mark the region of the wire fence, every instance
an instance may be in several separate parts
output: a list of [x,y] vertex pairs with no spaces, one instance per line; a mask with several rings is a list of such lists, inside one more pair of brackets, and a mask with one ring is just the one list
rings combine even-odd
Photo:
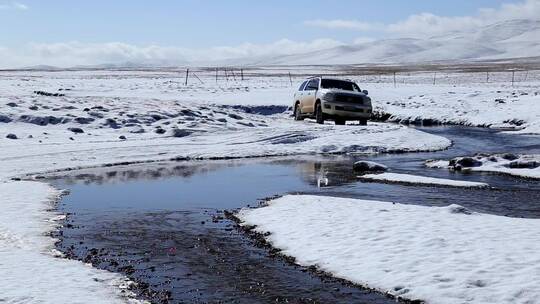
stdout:
[[15,75],[20,74],[29,79],[47,73],[47,77],[53,76],[59,77],[66,72],[66,77],[95,78],[101,79],[154,78],[168,83],[172,86],[191,88],[239,88],[246,87],[250,89],[259,88],[288,87],[292,88],[300,85],[308,77],[319,76],[353,80],[360,84],[379,84],[392,86],[397,88],[406,85],[440,86],[444,85],[491,86],[538,87],[540,80],[540,66],[533,65],[531,69],[524,67],[485,66],[472,68],[465,65],[461,67],[451,66],[427,70],[413,70],[399,66],[367,67],[298,66],[274,67],[245,67],[169,68],[98,69],[50,71],[6,70],[0,72],[0,79],[9,79]]
[[330,70],[314,70],[290,69],[276,70],[233,68],[199,69],[185,69],[184,85],[215,85],[219,86],[264,83],[269,83],[279,87],[293,87],[298,85],[307,78],[313,76],[330,77],[354,80],[359,83],[373,83],[390,84],[396,87],[403,85],[414,85],[418,84],[435,86],[440,85],[493,85],[516,86],[525,86],[537,84],[540,80],[540,70],[531,70],[515,69],[499,71],[483,71],[465,72],[452,70],[448,71],[443,70],[431,71],[395,71],[365,70],[357,74],[348,71]]

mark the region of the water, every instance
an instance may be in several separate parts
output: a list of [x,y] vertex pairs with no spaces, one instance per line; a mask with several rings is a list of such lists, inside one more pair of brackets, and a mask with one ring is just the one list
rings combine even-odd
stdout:
[[310,163],[296,166],[291,160],[194,163],[178,165],[167,164],[141,168],[120,168],[113,171],[92,172],[56,181],[57,186],[71,189],[71,194],[64,199],[59,207],[64,212],[69,213],[68,224],[62,231],[60,249],[72,258],[80,259],[97,267],[124,273],[143,285],[137,292],[143,297],[156,302],[189,303],[270,303],[317,303],[350,303],[350,301],[376,303],[391,303],[389,299],[382,295],[350,286],[329,278],[323,280],[287,263],[282,259],[269,256],[266,249],[254,246],[241,231],[236,230],[232,222],[224,219],[221,211],[256,204],[259,199],[279,193],[299,191],[318,191],[302,172],[309,172]]
[[[290,193],[302,193],[339,196],[433,206],[459,204],[475,211],[517,217],[540,218],[540,182],[506,176],[478,173],[465,174],[423,167],[425,159],[446,159],[483,152],[540,153],[539,137],[515,136],[496,133],[491,130],[455,127],[426,129],[427,132],[439,134],[453,140],[454,144],[449,150],[432,153],[419,153],[384,155],[369,157],[303,157],[250,160],[172,163],[86,170],[52,180],[57,187],[70,189],[71,194],[63,199],[58,209],[69,214],[68,225],[61,230],[61,242],[57,246],[71,257],[92,263],[97,267],[123,273],[140,283],[137,292],[142,297],[156,302],[187,303],[347,303],[394,303],[382,294],[345,285],[338,280],[316,276],[269,253],[267,249],[259,248],[223,216],[222,211],[256,205],[259,199]],[[396,185],[358,182],[351,165],[359,159],[368,159],[386,164],[395,172],[454,179],[487,182],[496,189],[462,189]],[[323,175],[328,178],[328,187],[318,188],[317,181]]]

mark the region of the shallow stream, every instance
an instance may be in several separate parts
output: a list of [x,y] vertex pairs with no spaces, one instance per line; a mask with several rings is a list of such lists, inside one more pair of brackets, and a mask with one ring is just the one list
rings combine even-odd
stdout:
[[[514,217],[540,218],[540,185],[538,181],[485,173],[457,173],[442,169],[430,169],[423,166],[426,159],[447,159],[481,152],[540,153],[539,137],[509,135],[486,129],[458,127],[436,127],[422,130],[450,138],[455,144],[448,150],[430,153],[389,154],[372,156],[315,156],[217,161],[180,162],[82,170],[49,179],[56,187],[71,190],[58,206],[59,210],[68,214],[67,224],[60,230],[59,249],[72,258],[91,263],[96,267],[123,273],[138,283],[136,290],[140,297],[161,303],[395,303],[385,295],[345,284],[339,280],[315,275],[280,258],[257,246],[224,217],[223,211],[257,205],[260,199],[291,193],[327,195],[433,206],[458,204],[474,211]],[[365,183],[358,180],[351,166],[356,160],[370,160],[386,164],[393,172],[488,183],[495,189],[469,189]],[[320,177],[328,178],[328,186],[318,187]]]

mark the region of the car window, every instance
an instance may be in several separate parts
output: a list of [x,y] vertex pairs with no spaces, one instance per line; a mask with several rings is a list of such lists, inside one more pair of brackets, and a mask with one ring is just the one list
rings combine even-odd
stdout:
[[310,80],[305,89],[306,90],[316,90],[318,89],[318,85],[319,83],[318,79],[313,79],[311,80]]
[[338,80],[332,79],[323,79],[321,82],[321,87],[327,89],[337,89],[349,91],[353,91],[360,92],[360,88],[353,82],[349,81]]
[[303,82],[298,90],[299,91],[303,91],[305,86],[308,82],[307,80]]

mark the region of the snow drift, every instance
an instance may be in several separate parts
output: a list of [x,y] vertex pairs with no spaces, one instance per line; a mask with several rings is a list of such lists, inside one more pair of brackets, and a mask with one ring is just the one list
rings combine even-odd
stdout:
[[266,237],[274,247],[281,249],[283,254],[294,257],[300,265],[315,266],[340,278],[410,299],[421,299],[435,304],[474,303],[536,303],[540,295],[540,282],[538,252],[540,248],[540,220],[513,218],[474,213],[460,206],[430,207],[351,199],[313,196],[298,196],[290,195],[271,201],[267,207],[241,210],[238,215],[245,225],[255,225],[258,233],[271,233]]

